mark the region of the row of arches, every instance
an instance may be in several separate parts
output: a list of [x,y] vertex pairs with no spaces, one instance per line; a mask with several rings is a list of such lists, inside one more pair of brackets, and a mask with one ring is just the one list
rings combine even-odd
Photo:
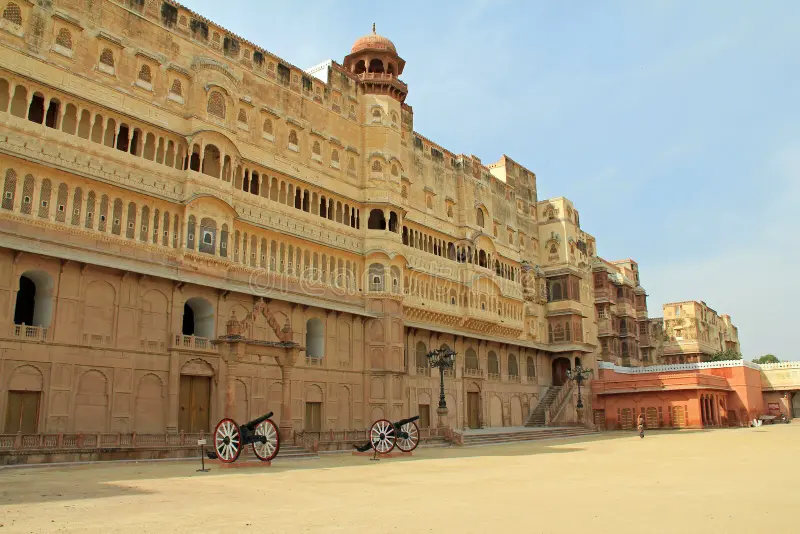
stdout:
[[403,244],[438,256],[459,263],[471,263],[485,268],[494,269],[496,275],[515,282],[520,280],[520,269],[493,258],[492,254],[476,247],[458,245],[452,242],[431,236],[415,229],[403,225],[402,232],[402,240]]
[[146,205],[139,207],[134,201],[125,202],[120,198],[112,198],[107,194],[90,190],[86,192],[79,186],[70,191],[70,186],[62,181],[56,188],[50,178],[39,179],[29,174],[20,179],[15,169],[9,167],[4,175],[1,209],[13,211],[83,228],[111,234],[167,247],[179,248],[181,231],[180,216]]
[[360,229],[360,209],[321,193],[300,187],[286,180],[264,174],[252,169],[245,169],[243,173],[237,168],[235,188],[250,194],[289,206],[356,229]]
[[130,155],[140,157],[171,168],[184,170],[188,168],[187,145],[183,142],[133,124],[128,120],[96,113],[86,105],[69,102],[59,97],[49,95],[43,90],[30,89],[24,85],[17,83],[11,84],[5,79],[0,78],[0,112],[8,112],[14,116],[94,142]]
[[236,230],[233,237],[233,261],[251,267],[322,283],[339,288],[346,288],[360,291],[362,286],[360,278],[360,265],[355,261],[316,251],[277,239],[268,239]]
[[424,301],[436,302],[452,306],[469,307],[477,310],[486,311],[496,310],[499,317],[522,321],[524,308],[522,304],[504,298],[492,292],[483,290],[479,287],[472,289],[468,289],[459,284],[432,279],[424,275],[412,275],[404,277],[404,293],[410,296],[417,297]]
[[[464,371],[475,373],[487,369],[489,380],[501,380],[501,359],[494,350],[489,350],[486,357],[485,367],[481,367],[478,355],[474,348],[468,347],[464,353]],[[505,375],[512,381],[521,376],[522,370],[529,380],[536,378],[536,367],[534,357],[529,355],[521,362],[515,353],[510,352],[505,355],[502,368],[506,371]],[[424,341],[417,341],[415,348],[415,364],[418,369],[428,369],[430,364],[427,357],[428,347]],[[448,348],[447,344],[442,344],[440,348]]]

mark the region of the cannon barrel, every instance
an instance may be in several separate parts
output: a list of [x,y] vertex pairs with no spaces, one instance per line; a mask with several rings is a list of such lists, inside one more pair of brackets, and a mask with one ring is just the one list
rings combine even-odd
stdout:
[[251,432],[254,432],[257,426],[266,420],[270,418],[273,414],[273,412],[268,412],[268,413],[258,418],[243,425],[246,428]]
[[413,422],[419,419],[421,417],[418,415],[407,419],[404,419],[392,425],[399,428],[408,423]]

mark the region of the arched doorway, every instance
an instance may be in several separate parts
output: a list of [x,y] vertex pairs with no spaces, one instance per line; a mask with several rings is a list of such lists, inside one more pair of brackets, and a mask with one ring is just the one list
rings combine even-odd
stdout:
[[800,391],[794,391],[792,398],[792,417],[800,417]]
[[563,386],[567,380],[566,372],[570,369],[570,361],[566,358],[560,357],[553,360],[552,365],[552,382],[554,386]]

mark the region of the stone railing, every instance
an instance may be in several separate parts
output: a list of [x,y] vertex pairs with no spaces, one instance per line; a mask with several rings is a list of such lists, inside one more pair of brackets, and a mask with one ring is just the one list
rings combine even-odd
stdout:
[[308,356],[305,359],[306,365],[309,366],[314,367],[318,367],[322,366],[322,358],[318,357],[314,357]]
[[25,434],[0,434],[0,452],[7,451],[75,450],[129,448],[163,448],[167,447],[190,448],[198,448],[197,440],[210,438],[210,434],[200,433],[177,433],[155,434],[120,433],[59,433]]
[[508,382],[515,383],[520,383],[521,381],[520,376],[518,375],[509,375],[508,378]]
[[500,374],[498,373],[488,373],[488,380],[493,381],[500,381]]
[[429,367],[416,367],[416,374],[419,376],[431,377],[431,368]]
[[30,326],[22,324],[23,325],[14,325],[14,328],[12,332],[13,337],[25,340],[36,341],[46,341],[48,337],[48,328],[37,326]]
[[571,381],[562,387],[548,408],[547,417],[548,423],[552,423],[559,415],[567,399],[571,397],[572,393],[575,388],[575,383]]
[[767,364],[754,364],[759,366],[761,370],[786,369],[800,369],[800,361],[786,361],[788,362],[783,362]]
[[480,378],[484,375],[482,369],[478,368],[464,368],[463,371],[463,376],[465,377],[476,378]]
[[216,346],[212,344],[210,339],[202,337],[190,336],[179,334],[174,335],[174,343],[173,347],[175,348],[204,351],[215,352],[217,351]]

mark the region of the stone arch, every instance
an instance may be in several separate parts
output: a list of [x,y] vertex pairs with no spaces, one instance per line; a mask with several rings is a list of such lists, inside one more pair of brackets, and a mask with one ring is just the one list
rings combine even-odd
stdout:
[[323,390],[319,385],[315,384],[309,384],[306,389],[305,402],[320,403],[324,402]]
[[350,388],[346,385],[340,385],[339,389],[338,400],[337,429],[342,430],[347,430],[351,428],[351,393]]
[[181,375],[192,376],[198,376],[215,377],[215,369],[209,362],[201,358],[194,358],[184,363],[181,368],[180,373]]
[[502,402],[499,396],[492,394],[489,400],[489,421],[491,427],[500,427],[504,426],[503,421],[503,415]]
[[163,383],[160,377],[153,373],[147,373],[140,378],[136,390],[134,414],[134,428],[137,433],[159,433],[164,432],[166,406]]
[[194,297],[189,299],[184,303],[183,320],[183,335],[193,336],[211,339],[215,338],[215,311],[213,305],[207,299],[200,297]]
[[570,362],[568,358],[562,357],[558,357],[553,360],[552,365],[552,384],[555,386],[563,386],[567,381],[566,371],[570,369]]
[[385,419],[385,413],[383,407],[379,406],[373,406],[371,412],[371,420],[372,422],[376,421],[380,419]]
[[221,166],[222,168],[221,154],[219,148],[213,144],[206,144],[203,151],[202,169],[202,173],[215,178],[221,178]]
[[116,308],[116,290],[111,284],[104,280],[93,280],[85,287],[83,301],[82,334],[101,336],[110,339],[114,332],[114,320]]
[[488,363],[487,362],[488,368],[488,373],[491,375],[500,375],[500,368],[499,359],[496,353],[492,350],[490,350],[487,357]]
[[22,324],[47,328],[51,325],[53,300],[52,296],[54,284],[53,278],[45,271],[36,269],[25,271],[19,278],[19,286],[16,299],[14,320],[15,324]]
[[314,317],[309,319],[306,323],[306,356],[313,358],[323,358],[325,353],[325,326],[319,318]]
[[74,404],[74,431],[81,432],[106,432],[108,428],[109,401],[108,396],[108,383],[106,375],[98,370],[92,369],[83,373],[78,379]]
[[41,370],[36,366],[28,364],[24,364],[16,367],[9,377],[7,388],[10,391],[21,391],[40,392],[44,390],[44,379]]
[[374,263],[369,265],[368,274],[369,278],[368,282],[370,291],[385,291],[385,268],[383,264],[378,263]]
[[373,230],[387,230],[387,224],[383,210],[379,209],[372,209],[369,216],[368,221],[368,229]]
[[479,362],[478,357],[476,352],[473,348],[469,347],[465,352],[465,363],[466,369],[473,370],[479,370]]
[[516,426],[521,426],[524,424],[523,417],[523,412],[521,399],[516,395],[511,398],[510,405],[510,412],[511,426],[518,427]]
[[166,295],[158,289],[150,289],[143,294],[141,299],[139,319],[139,337],[146,343],[150,341],[161,343],[166,343],[169,333],[168,317],[169,311],[169,301]]
[[376,376],[371,379],[370,384],[370,399],[385,399],[385,384],[384,377],[380,376]]
[[226,108],[227,106],[225,97],[222,92],[213,89],[208,96],[207,107],[207,113],[212,116],[225,121],[226,115]]

